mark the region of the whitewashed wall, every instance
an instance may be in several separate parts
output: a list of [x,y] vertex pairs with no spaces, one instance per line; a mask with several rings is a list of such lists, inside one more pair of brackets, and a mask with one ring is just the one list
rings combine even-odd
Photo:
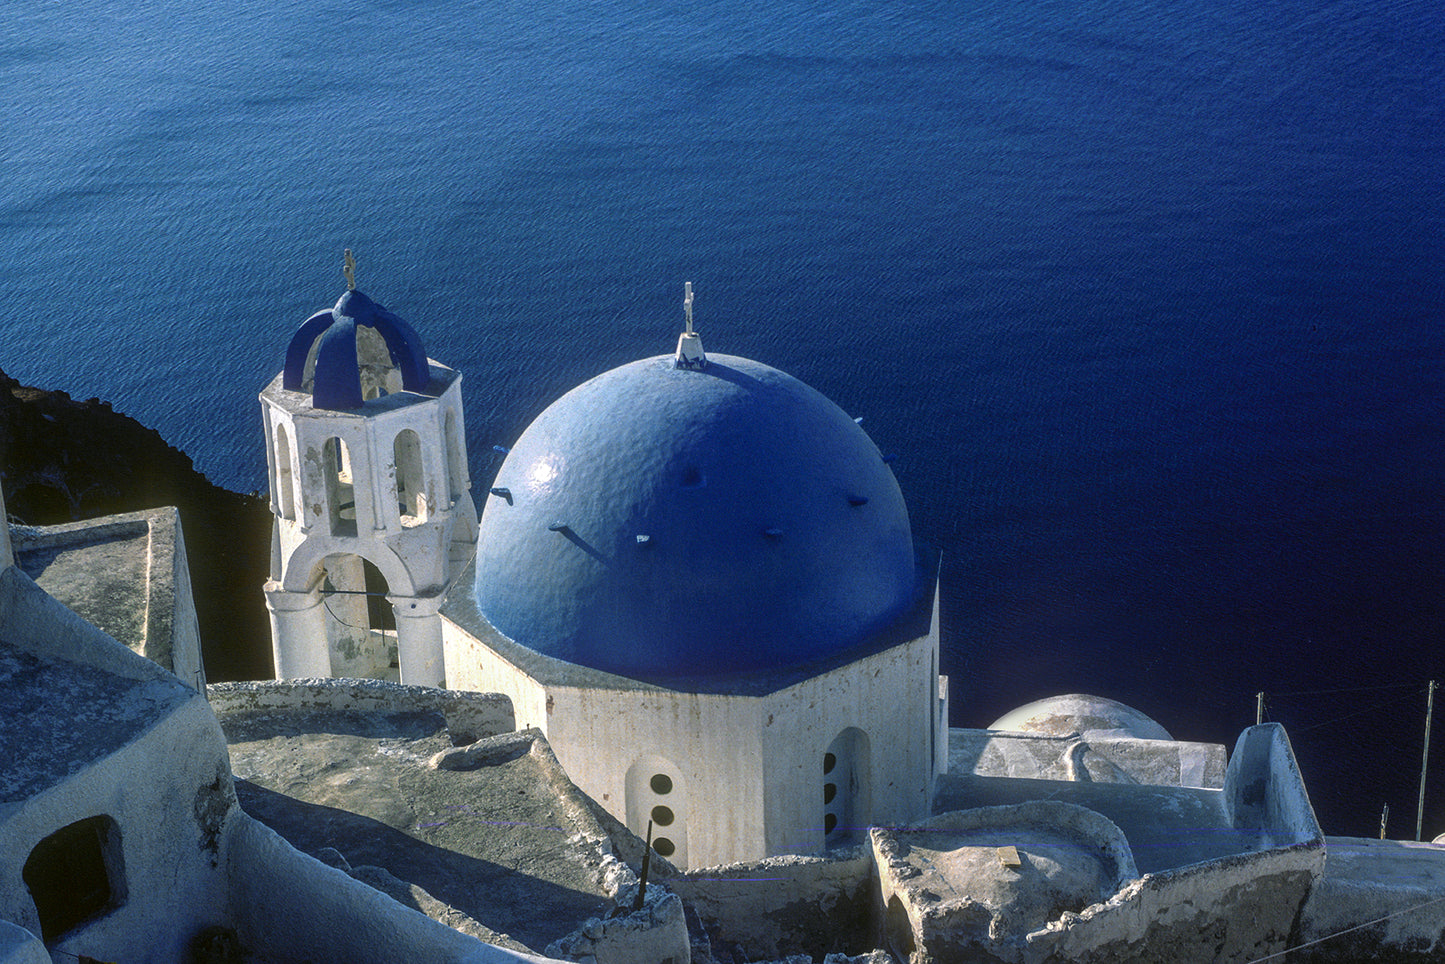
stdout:
[[[927,815],[945,731],[940,725],[937,618],[928,634],[763,696],[679,692],[641,684],[633,688],[588,687],[535,679],[448,620],[445,625],[449,685],[503,693],[513,699],[518,727],[537,726],[576,785],[641,836],[653,805],[666,804],[678,818],[672,826],[653,830],[683,848],[672,855],[680,866],[697,867],[763,858],[779,853],[814,853],[823,849],[823,757],[831,743],[846,727],[865,732],[871,750],[866,782],[871,791],[871,819],[901,822]],[[648,780],[634,768],[640,762],[672,775],[673,789],[666,795],[651,794]],[[629,804],[628,771],[633,771],[632,800]]]
[[205,699],[198,695],[161,719],[138,739],[84,768],[72,777],[14,806],[0,825],[0,916],[38,934],[42,928],[23,876],[24,863],[37,844],[71,824],[97,815],[111,817],[120,832],[125,901],[96,919],[78,926],[55,944],[54,951],[106,960],[131,960],[182,964],[189,961],[188,943],[200,929],[229,922],[221,821],[234,801],[224,739]]

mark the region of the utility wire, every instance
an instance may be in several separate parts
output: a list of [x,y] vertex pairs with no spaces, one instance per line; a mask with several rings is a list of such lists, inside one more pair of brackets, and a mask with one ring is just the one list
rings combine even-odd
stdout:
[[1266,692],[1267,698],[1325,695],[1355,692],[1380,691],[1384,690],[1409,688],[1422,689],[1418,684],[1407,683],[1403,684],[1388,684],[1373,686],[1330,689],[1306,691],[1293,691],[1281,693],[1270,691]]
[[1369,927],[1441,902],[1445,902],[1445,895],[1351,927],[1270,955],[1252,960],[1247,964],[1257,964],[1283,957],[1295,951],[1304,949],[1364,928]]
[[1302,727],[1294,728],[1290,731],[1296,736],[1322,727],[1328,726],[1363,715],[1377,711],[1386,707],[1398,705],[1406,701],[1406,696],[1372,705],[1363,709],[1328,720]]

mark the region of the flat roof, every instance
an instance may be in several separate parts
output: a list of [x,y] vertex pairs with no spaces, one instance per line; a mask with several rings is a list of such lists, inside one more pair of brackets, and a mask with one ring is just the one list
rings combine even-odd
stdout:
[[99,667],[35,653],[0,639],[0,703],[5,706],[5,731],[0,743],[0,802],[19,802],[60,782],[132,742],[162,718],[198,695],[173,677],[158,675],[145,681],[128,678]]
[[536,731],[497,735],[477,746],[497,748],[480,756],[474,769],[437,769],[427,761],[454,746],[441,712],[396,710],[340,711],[331,708],[219,714],[229,748],[237,795],[242,808],[306,853],[335,848],[352,868],[378,866],[492,930],[539,951],[598,913],[608,897],[600,876],[604,855],[596,842],[606,837],[594,818],[579,827],[579,813],[591,812],[582,794],[570,783]]
[[1213,789],[980,776],[969,774],[946,774],[941,776],[933,805],[936,812],[1015,804],[1035,800],[1052,800],[1081,806],[1107,817],[1125,834],[1140,874],[1154,873],[1198,862],[1269,849],[1276,844],[1260,830],[1234,828],[1227,813],[1223,791]]
[[62,525],[41,527],[15,526],[11,532],[16,566],[61,604],[133,651],[156,660],[169,669],[175,602],[174,578],[180,517],[174,508],[164,507]]

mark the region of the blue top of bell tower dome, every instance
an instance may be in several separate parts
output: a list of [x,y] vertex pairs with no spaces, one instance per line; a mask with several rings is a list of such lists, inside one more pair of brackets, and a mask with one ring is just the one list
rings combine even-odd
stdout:
[[283,389],[311,392],[315,408],[342,410],[360,408],[369,397],[396,390],[422,392],[429,384],[429,368],[421,340],[409,324],[356,289],[345,292],[332,309],[318,312],[301,325],[288,346],[283,376]]

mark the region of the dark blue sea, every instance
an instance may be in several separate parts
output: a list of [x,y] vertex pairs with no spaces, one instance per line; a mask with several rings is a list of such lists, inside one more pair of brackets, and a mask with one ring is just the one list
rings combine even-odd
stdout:
[[[942,547],[944,643],[956,725],[984,725],[1018,703],[1069,690],[1111,695],[1152,715],[1179,737],[1231,743],[1266,692],[1266,718],[1286,723],[1328,831],[1373,836],[1388,802],[1391,836],[1413,836],[1427,679],[1445,679],[1445,16],[1424,0],[1218,0],[692,1],[153,0],[145,4],[13,0],[0,15],[0,367],[25,382],[103,398],[164,434],[217,483],[246,492],[266,486],[257,391],[276,373],[294,327],[342,293],[341,249],[356,251],[359,287],[415,324],[432,356],[463,371],[473,476],[485,486],[503,446],[564,390],[616,364],[673,349],[685,280],[695,283],[697,324],[710,350],[753,357],[802,377],[855,415],[895,462],[918,535]],[[1437,733],[1424,835],[1445,833],[1445,726]]]

